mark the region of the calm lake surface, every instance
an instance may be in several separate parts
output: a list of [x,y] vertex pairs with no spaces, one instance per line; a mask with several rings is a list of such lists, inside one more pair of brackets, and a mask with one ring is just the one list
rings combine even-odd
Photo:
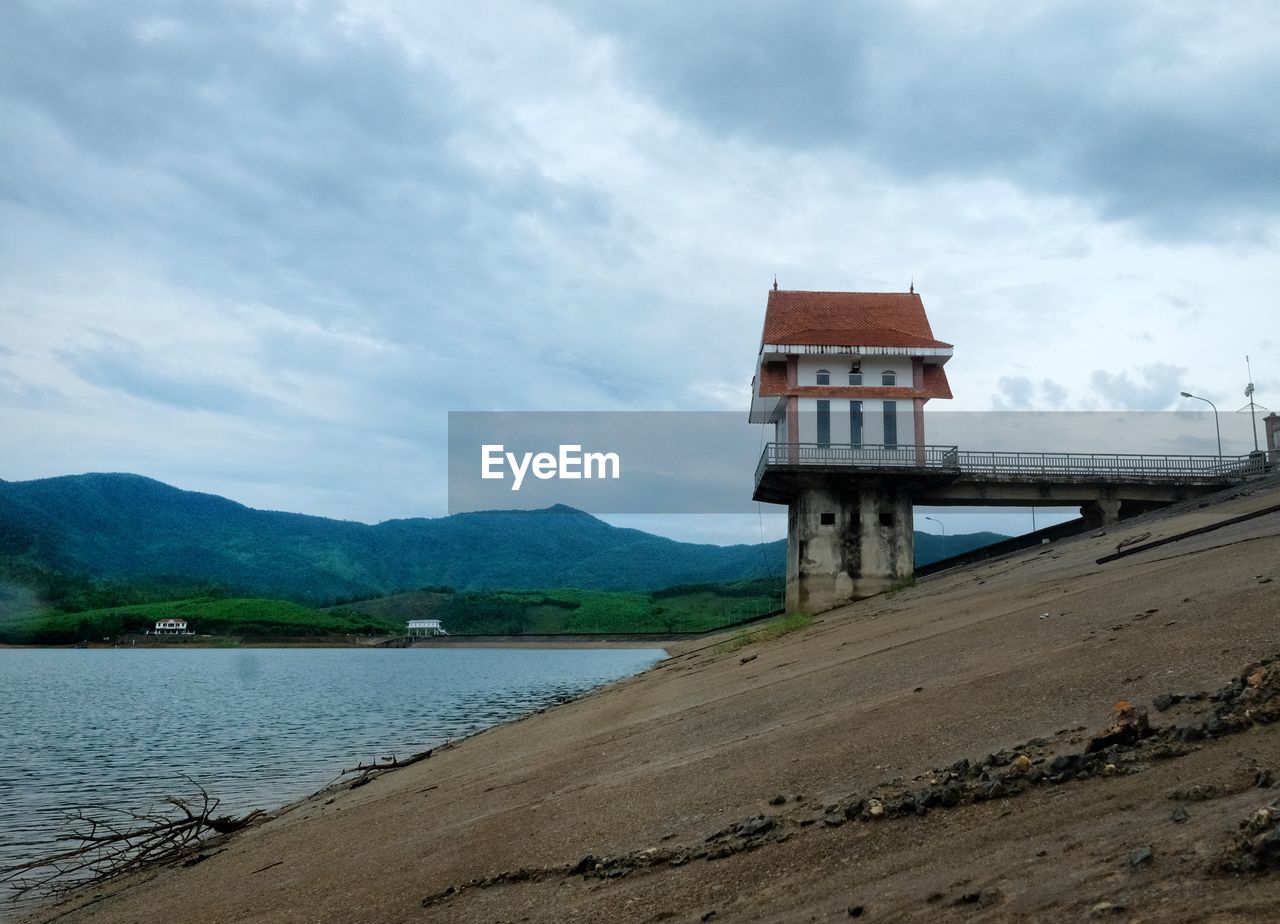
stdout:
[[0,866],[50,852],[66,809],[94,804],[141,809],[194,790],[181,776],[189,775],[222,801],[218,814],[276,807],[320,789],[346,767],[392,755],[404,757],[643,670],[665,657],[661,650],[434,649],[0,650]]

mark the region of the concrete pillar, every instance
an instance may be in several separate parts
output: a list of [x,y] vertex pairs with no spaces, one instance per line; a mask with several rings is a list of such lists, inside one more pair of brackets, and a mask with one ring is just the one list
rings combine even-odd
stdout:
[[856,491],[832,482],[801,488],[788,509],[788,542],[786,612],[820,612],[879,593],[895,582],[912,575],[914,564],[914,532],[911,496],[903,489],[890,486],[863,487]]
[[1280,416],[1273,412],[1263,419],[1265,430],[1265,441],[1270,466],[1274,467],[1280,464]]
[[1114,524],[1119,522],[1120,500],[1113,498],[1100,498],[1081,506],[1081,515],[1089,526],[1095,528]]

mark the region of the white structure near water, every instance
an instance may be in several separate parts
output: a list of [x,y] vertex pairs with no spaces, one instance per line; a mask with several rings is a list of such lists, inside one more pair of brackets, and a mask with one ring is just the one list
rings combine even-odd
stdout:
[[416,619],[407,621],[407,634],[412,637],[417,636],[441,636],[448,635],[439,619]]
[[189,630],[187,620],[175,618],[167,618],[156,621],[153,632],[158,635],[165,634],[173,634],[190,635],[194,633]]

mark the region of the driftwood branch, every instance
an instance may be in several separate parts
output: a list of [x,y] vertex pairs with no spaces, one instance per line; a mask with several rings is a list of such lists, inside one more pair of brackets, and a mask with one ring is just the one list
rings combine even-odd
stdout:
[[65,847],[50,854],[0,868],[0,885],[8,885],[14,900],[25,897],[61,895],[78,888],[173,859],[195,851],[211,836],[235,832],[265,814],[260,809],[243,816],[214,815],[220,802],[189,777],[184,777],[199,793],[186,799],[168,795],[158,808],[139,812],[106,806],[81,807],[67,812],[64,832],[55,839]]
[[408,766],[430,758],[435,749],[429,749],[413,755],[403,760],[399,760],[393,755],[373,762],[369,764],[359,764],[353,768],[344,768],[338,778],[340,781],[343,777],[353,774],[360,774],[347,787],[352,789],[363,785],[385,772]]

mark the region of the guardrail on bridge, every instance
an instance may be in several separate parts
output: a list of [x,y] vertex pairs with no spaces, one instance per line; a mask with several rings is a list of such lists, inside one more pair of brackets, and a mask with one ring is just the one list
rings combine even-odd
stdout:
[[1233,481],[1266,471],[1266,453],[1227,456],[1083,453],[1049,452],[1040,453],[960,451],[957,446],[793,443],[768,443],[756,469],[755,482],[758,486],[768,468],[844,468],[859,473],[916,471],[1011,479],[1096,478],[1108,481],[1128,481],[1174,483],[1212,483]]

